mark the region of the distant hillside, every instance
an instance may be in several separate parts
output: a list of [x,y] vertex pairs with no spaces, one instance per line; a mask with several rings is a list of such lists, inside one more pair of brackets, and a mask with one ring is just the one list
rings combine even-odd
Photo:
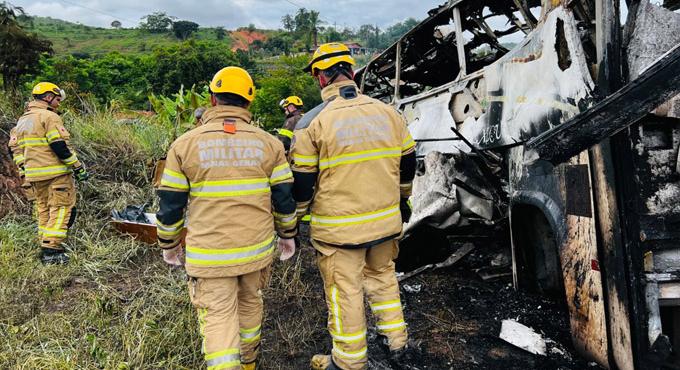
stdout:
[[[170,33],[164,34],[155,34],[137,29],[120,29],[93,27],[69,22],[48,17],[33,17],[23,22],[24,27],[29,31],[36,33],[52,42],[57,55],[72,54],[87,54],[94,56],[116,51],[125,54],[135,54],[148,52],[155,46],[167,45],[181,42]],[[239,29],[232,32],[228,31],[221,41],[218,37],[217,28],[201,28],[192,37],[199,40],[210,40],[222,43],[226,47],[234,50],[238,49],[247,50],[249,45],[255,40],[266,41],[268,37],[277,31]]]

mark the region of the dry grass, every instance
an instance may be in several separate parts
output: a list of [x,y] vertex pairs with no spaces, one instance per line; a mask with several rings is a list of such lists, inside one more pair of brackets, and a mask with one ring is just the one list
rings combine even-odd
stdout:
[[[152,122],[123,125],[116,123],[111,113],[104,112],[85,117],[67,114],[65,119],[80,157],[93,174],[92,180],[79,186],[79,217],[68,241],[73,261],[66,267],[43,267],[37,258],[36,228],[27,207],[0,220],[0,369],[195,369],[203,366],[196,316],[188,298],[185,272],[168,267],[162,262],[159,250],[114,233],[108,225],[109,210],[132,204],[155,203],[155,198],[150,183],[152,160],[161,156],[170,139],[170,131]],[[312,268],[313,252],[307,249],[291,262],[276,264],[270,286],[266,293],[268,310],[263,341],[263,365],[268,369],[297,369],[296,363],[307,363],[309,350],[323,337],[323,305],[319,298],[322,291],[312,286],[320,280]]]

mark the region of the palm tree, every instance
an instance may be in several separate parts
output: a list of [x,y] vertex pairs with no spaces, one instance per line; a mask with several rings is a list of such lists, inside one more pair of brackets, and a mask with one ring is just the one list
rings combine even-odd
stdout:
[[0,5],[0,27],[8,27],[16,25],[16,20],[18,15],[25,15],[23,8],[14,6],[6,2],[2,2]]
[[320,13],[314,10],[310,10],[308,17],[308,29],[310,33],[310,37],[313,42],[313,46],[314,48],[318,47],[318,38],[319,26],[324,23],[319,17]]

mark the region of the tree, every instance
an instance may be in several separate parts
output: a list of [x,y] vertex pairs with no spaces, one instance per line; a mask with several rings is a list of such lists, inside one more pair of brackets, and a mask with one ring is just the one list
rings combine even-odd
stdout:
[[320,13],[313,10],[309,12],[308,21],[308,29],[310,41],[313,41],[313,46],[316,47],[318,46],[318,39],[319,25],[323,23],[319,17]]
[[189,86],[207,84],[215,73],[226,66],[233,65],[248,68],[248,59],[246,55],[236,55],[224,47],[223,43],[190,40],[179,44],[161,48],[156,48],[151,56],[150,70],[147,76],[153,92],[166,95],[177,92],[182,85]]
[[282,17],[282,23],[283,27],[287,32],[292,33],[295,31],[296,27],[295,18],[289,14],[288,14]]
[[299,38],[304,37],[306,49],[310,49],[318,44],[318,37],[319,27],[322,22],[319,17],[320,13],[313,10],[309,11],[304,8],[300,8],[293,19],[292,15],[283,17],[285,27],[291,27],[285,23],[292,18],[295,26],[295,35]]
[[308,64],[308,55],[297,55],[299,56],[277,58],[267,69],[267,73],[256,74],[254,77],[257,84],[257,93],[251,109],[257,122],[261,124],[265,129],[269,129],[281,127],[285,117],[278,104],[281,99],[291,95],[296,95],[302,98],[308,110],[321,103],[318,86],[314,79],[308,74],[301,70]]
[[23,8],[15,7],[3,1],[0,5],[0,51],[0,73],[3,79],[4,89],[8,92],[15,92],[22,77],[28,74],[36,73],[39,68],[40,57],[44,53],[52,54],[51,42],[41,39],[35,34],[30,34],[24,31],[17,21],[17,14],[24,14]]
[[115,28],[116,29],[120,29],[122,25],[121,21],[115,20],[111,22],[111,27]]
[[381,47],[381,30],[376,26],[368,24],[360,26],[357,35],[363,42],[368,48],[373,48],[377,49]]
[[275,36],[268,38],[263,45],[263,49],[268,52],[275,55],[280,54],[284,54],[288,55],[290,53],[291,43],[289,36],[279,35],[275,35]]
[[226,34],[226,30],[222,26],[215,28],[214,32],[217,40],[222,40],[225,38]]
[[192,34],[198,30],[199,26],[197,23],[189,21],[177,21],[172,23],[172,30],[175,36],[176,37],[181,40],[185,40],[189,38]]
[[177,17],[169,16],[164,12],[155,12],[140,18],[146,22],[140,22],[140,28],[148,31],[152,33],[163,33],[168,31]]
[[325,42],[329,43],[330,42],[337,42],[346,41],[343,39],[343,35],[334,28],[329,27],[324,33],[322,36],[322,38]]

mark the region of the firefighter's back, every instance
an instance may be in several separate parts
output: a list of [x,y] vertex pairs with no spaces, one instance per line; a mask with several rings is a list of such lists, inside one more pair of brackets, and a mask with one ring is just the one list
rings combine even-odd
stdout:
[[[264,131],[249,124],[250,115],[245,109],[230,107],[213,107],[204,114],[204,125],[185,134],[172,146],[179,163],[173,163],[168,167],[178,184],[189,188],[190,200],[187,213],[188,231],[186,240],[187,250],[187,270],[192,277],[234,276],[258,270],[269,264],[273,250],[274,230],[270,184],[276,177],[276,165],[281,145],[275,138]],[[178,164],[182,170],[174,174],[172,168]]]
[[399,209],[400,195],[399,178],[401,156],[410,138],[404,120],[393,108],[377,100],[358,93],[353,82],[339,84],[338,97],[331,101],[314,119],[305,133],[318,148],[318,158],[305,158],[303,148],[295,160],[298,165],[307,161],[318,162],[319,178],[312,208],[313,237],[318,240],[334,244],[359,244],[401,234],[402,222]]

